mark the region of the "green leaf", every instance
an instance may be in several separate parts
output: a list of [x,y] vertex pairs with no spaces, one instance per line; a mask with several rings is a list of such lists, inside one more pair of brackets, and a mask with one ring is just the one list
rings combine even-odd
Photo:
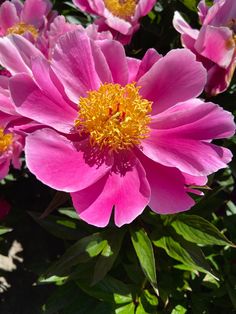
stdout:
[[97,303],[95,299],[93,299],[78,288],[75,284],[71,282],[63,286],[58,287],[55,291],[49,298],[46,303],[43,307],[43,313],[48,314],[55,314],[59,313],[68,314],[86,314],[92,312]]
[[73,207],[69,207],[71,208],[61,208],[57,211],[60,211],[58,212],[69,217],[70,218],[74,219],[79,220],[79,217],[77,213]]
[[91,296],[104,301],[113,303],[118,304],[123,304],[132,302],[132,295],[133,289],[129,286],[125,284],[121,281],[114,278],[110,276],[106,276],[105,278],[98,283],[92,287],[89,283],[84,280],[77,280],[76,282],[79,287],[85,292]]
[[136,310],[136,314],[147,314],[145,313],[152,314],[156,314],[156,309],[158,304],[158,300],[156,296],[152,294],[147,290],[144,290],[139,299],[139,304]]
[[163,248],[169,256],[181,262],[193,271],[198,271],[212,275],[214,278],[218,279],[211,268],[206,259],[201,249],[196,245],[192,243],[188,242],[183,239],[179,238],[176,240],[169,236],[165,236],[157,240],[152,241],[155,246]]
[[131,239],[138,258],[143,271],[145,275],[149,281],[152,285],[156,293],[158,294],[157,286],[156,271],[155,260],[152,243],[145,231],[141,228],[137,229],[132,228],[130,229],[131,233]]
[[185,314],[187,311],[187,309],[181,305],[177,305],[172,311],[171,314]]
[[2,235],[6,233],[11,232],[13,229],[2,226],[0,226],[0,235]]
[[117,314],[134,314],[135,312],[135,307],[134,303],[129,303],[131,304],[128,304],[124,306],[117,308],[115,312]]
[[96,263],[95,268],[93,280],[92,284],[94,285],[95,284],[99,281],[104,278],[107,273],[109,272],[113,265],[119,253],[123,238],[125,233],[125,229],[122,229],[118,230],[109,232],[107,236],[106,235],[107,242],[106,246],[105,246],[100,255]]
[[106,246],[107,242],[103,237],[101,233],[96,233],[89,236],[83,238],[70,247],[60,259],[53,265],[49,269],[46,273],[46,278],[55,275],[59,276],[66,275],[70,271],[71,267],[79,263],[83,263],[98,255],[104,248]]
[[234,246],[215,226],[203,218],[199,216],[195,215],[189,215],[181,214],[175,216],[175,219],[171,222],[171,226],[175,229],[175,231],[188,241],[199,244],[208,245],[227,245]]
[[80,238],[84,234],[79,230],[77,230],[77,226],[75,221],[61,217],[62,216],[51,215],[44,218],[40,218],[40,214],[33,212],[29,212],[29,213],[34,220],[42,227],[55,236],[62,239],[69,240],[76,240]]
[[197,10],[197,1],[195,0],[180,0],[180,2],[181,2],[189,9],[196,12]]

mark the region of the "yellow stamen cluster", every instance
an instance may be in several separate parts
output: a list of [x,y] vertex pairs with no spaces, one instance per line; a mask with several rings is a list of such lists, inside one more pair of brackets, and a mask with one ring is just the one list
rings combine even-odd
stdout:
[[105,7],[115,16],[119,17],[126,20],[133,16],[134,14],[137,3],[137,0],[104,0]]
[[15,34],[22,35],[26,32],[30,32],[33,36],[36,39],[38,36],[38,32],[36,28],[32,25],[30,25],[20,22],[22,23],[18,23],[11,27],[7,29],[7,35],[11,34]]
[[13,139],[13,135],[11,133],[7,134],[4,134],[4,129],[2,128],[0,128],[0,153],[2,153],[6,151],[12,143]]
[[108,83],[103,85],[96,91],[89,91],[87,97],[80,97],[79,102],[79,116],[74,125],[81,134],[90,134],[90,144],[93,146],[98,146],[100,149],[107,148],[111,151],[117,152],[121,150],[126,150],[140,144],[142,139],[145,139],[148,135],[150,131],[149,127],[152,102],[142,98],[139,92],[140,87],[137,87],[133,82],[123,87],[119,84]]

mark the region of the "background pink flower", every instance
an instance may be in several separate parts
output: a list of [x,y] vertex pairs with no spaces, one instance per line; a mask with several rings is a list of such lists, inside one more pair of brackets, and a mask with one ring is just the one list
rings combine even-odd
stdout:
[[156,0],[148,0],[150,1],[142,0],[127,0],[123,1],[113,0],[100,0],[96,1],[88,0],[73,0],[73,3],[81,10],[98,16],[99,17],[95,22],[99,27],[99,31],[105,31],[109,30],[113,34],[114,38],[124,44],[128,44],[131,39],[133,34],[138,30],[139,26],[139,22],[140,18],[148,14],[151,10],[156,2]]
[[[206,81],[206,71],[189,50],[183,49],[172,50],[164,58],[151,48],[141,60],[126,58],[123,46],[114,40],[93,41],[83,29],[67,33],[59,39],[50,63],[42,55],[31,60],[31,74],[25,73],[15,74],[10,80],[10,92],[18,113],[48,126],[27,136],[25,149],[27,166],[42,182],[58,190],[70,192],[75,207],[81,218],[91,224],[102,227],[108,224],[113,208],[116,226],[129,223],[139,215],[148,204],[157,213],[173,213],[187,210],[195,203],[188,193],[193,191],[188,185],[206,185],[206,176],[225,166],[232,158],[229,150],[212,144],[211,140],[233,136],[235,128],[232,115],[215,104],[194,98],[201,93]],[[20,49],[23,38],[19,38],[14,44],[14,49]],[[2,49],[7,49],[5,40],[0,40],[0,62]]]
[[226,0],[214,1],[213,7],[208,7],[204,0],[199,3],[198,9],[199,17],[202,24],[200,31],[193,29],[186,23],[178,12],[176,12],[173,20],[173,24],[175,28],[181,35],[182,44],[196,54],[198,60],[202,62],[208,73],[207,83],[205,89],[208,94],[215,95],[226,90],[230,82],[234,72],[236,59],[235,49],[236,47],[235,39],[236,25],[236,2],[233,0]]

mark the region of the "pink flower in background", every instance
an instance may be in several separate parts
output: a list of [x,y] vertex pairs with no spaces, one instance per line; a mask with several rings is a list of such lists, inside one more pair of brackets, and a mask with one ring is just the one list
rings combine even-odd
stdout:
[[173,20],[173,24],[175,28],[181,35],[182,44],[196,54],[198,60],[202,62],[208,73],[207,82],[205,89],[208,94],[215,95],[224,91],[228,88],[234,72],[236,63],[236,0],[215,0],[213,6],[209,8],[203,0],[199,3],[198,9],[199,17],[202,24],[200,31],[196,29],[192,29],[184,20],[178,12],[176,12]]
[[[72,31],[77,29],[84,30],[84,29],[82,25],[72,24],[67,22],[64,16],[57,16],[51,24],[50,27],[49,31],[47,33],[48,49],[48,53],[49,59],[50,59],[57,41],[60,37],[68,32]],[[92,24],[91,24],[86,28],[85,29],[89,37],[95,40],[111,39],[113,38],[112,34],[108,31],[103,31],[99,32],[98,29],[98,25]]]
[[13,0],[9,1],[5,1],[1,4],[0,9],[0,36],[5,36],[11,34],[18,34],[24,36],[38,47],[47,55],[47,39],[46,32],[50,24],[53,20],[56,14],[56,12],[51,11],[52,7],[52,4],[50,0],[27,0],[23,3],[19,0]]
[[148,14],[151,10],[156,2],[156,0],[102,0],[92,1],[94,0],[73,0],[73,3],[81,10],[98,16],[99,17],[95,22],[99,27],[99,31],[103,31],[110,30],[114,37],[114,39],[118,40],[124,44],[128,44],[131,40],[132,36],[139,28],[139,22],[140,18]]
[[[113,209],[116,226],[121,226],[134,220],[148,204],[156,213],[169,214],[187,210],[195,204],[188,192],[199,193],[191,185],[205,185],[208,175],[224,167],[231,159],[230,150],[212,144],[211,140],[233,136],[235,128],[232,115],[215,104],[194,98],[201,93],[206,81],[206,72],[201,63],[196,62],[194,54],[185,49],[172,50],[164,58],[152,49],[148,50],[142,61],[126,57],[123,46],[118,42],[111,40],[95,41],[89,38],[85,31],[77,30],[68,33],[59,39],[50,63],[42,56],[32,59],[30,74],[24,73],[15,74],[9,81],[11,95],[18,113],[47,126],[27,136],[25,149],[27,166],[42,182],[55,189],[71,193],[74,206],[82,219],[91,224],[101,227],[108,225]],[[0,39],[0,63],[3,58],[1,52],[11,49],[5,39]],[[14,41],[14,49],[21,49],[24,37]]]

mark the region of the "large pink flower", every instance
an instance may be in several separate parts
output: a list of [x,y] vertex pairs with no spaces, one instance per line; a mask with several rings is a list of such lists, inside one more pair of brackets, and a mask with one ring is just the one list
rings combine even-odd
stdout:
[[81,10],[98,16],[100,17],[94,22],[99,25],[99,30],[101,31],[110,30],[113,34],[115,39],[118,40],[124,44],[128,44],[130,41],[132,36],[139,28],[139,19],[149,13],[157,0],[122,0],[124,1],[116,0],[73,0],[73,3]]
[[[175,213],[189,209],[195,203],[188,193],[193,192],[192,185],[206,185],[206,176],[225,166],[232,158],[229,150],[212,144],[211,140],[232,136],[235,128],[232,115],[215,104],[194,98],[200,94],[206,82],[206,71],[189,50],[181,49],[173,50],[163,58],[152,49],[148,50],[142,61],[126,57],[123,46],[118,42],[111,40],[95,41],[89,38],[84,31],[77,30],[69,33],[59,39],[50,63],[41,56],[31,60],[31,74],[23,73],[17,74],[10,79],[10,92],[18,113],[48,126],[27,136],[25,149],[27,166],[41,181],[55,189],[70,192],[75,207],[81,218],[91,224],[102,227],[108,224],[113,209],[116,226],[132,222],[143,210],[147,204],[157,213]],[[15,49],[19,49],[24,38],[15,43]],[[0,42],[0,51],[4,44]]]
[[208,94],[215,95],[226,90],[232,78],[235,69],[236,61],[236,43],[235,39],[236,31],[236,0],[215,0],[212,7],[208,7],[204,0],[199,3],[198,9],[199,17],[202,24],[200,31],[193,29],[186,23],[178,12],[176,12],[173,21],[174,27],[181,35],[182,44],[196,54],[198,60],[202,62],[208,73],[207,83],[205,89]]

